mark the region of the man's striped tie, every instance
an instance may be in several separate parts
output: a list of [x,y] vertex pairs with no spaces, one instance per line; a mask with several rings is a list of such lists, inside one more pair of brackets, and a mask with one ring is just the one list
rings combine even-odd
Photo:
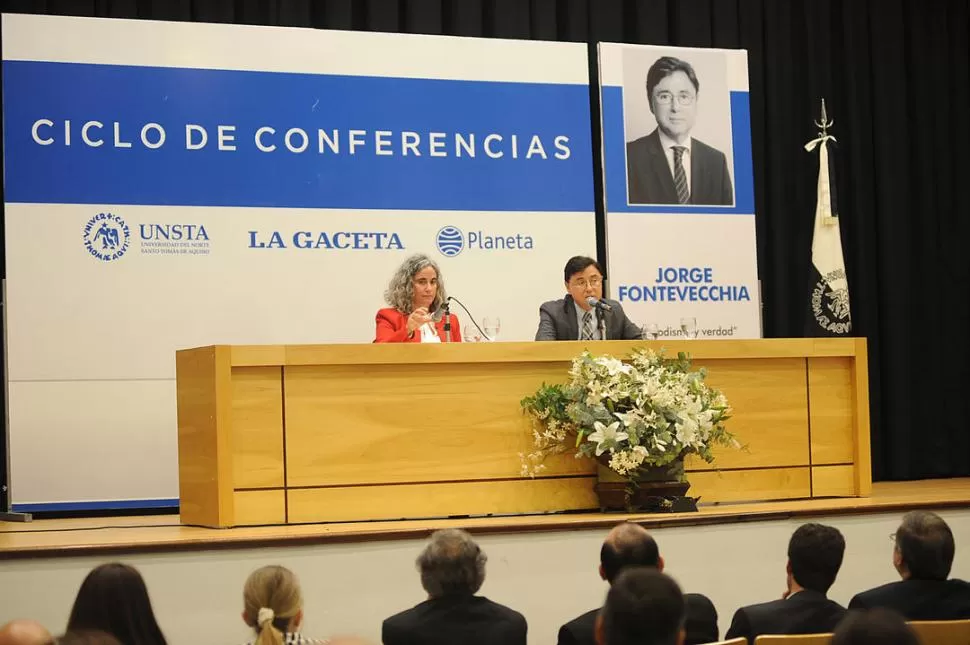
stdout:
[[583,316],[583,326],[581,340],[593,340],[593,334],[592,311],[586,311]]
[[674,155],[674,177],[679,203],[686,204],[690,202],[690,192],[683,164],[683,154],[686,149],[684,146],[673,146],[672,148]]

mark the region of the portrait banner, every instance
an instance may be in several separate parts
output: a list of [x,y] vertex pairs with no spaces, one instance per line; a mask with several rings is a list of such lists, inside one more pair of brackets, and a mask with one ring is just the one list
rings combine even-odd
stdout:
[[611,295],[621,302],[631,319],[644,326],[650,338],[758,338],[761,334],[754,207],[754,195],[746,55],[745,51],[662,47],[600,43],[599,47],[608,273]]

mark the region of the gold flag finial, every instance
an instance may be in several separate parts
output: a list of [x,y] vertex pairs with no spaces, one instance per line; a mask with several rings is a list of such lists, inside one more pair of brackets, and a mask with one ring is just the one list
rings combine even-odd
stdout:
[[825,100],[823,97],[821,100],[821,117],[820,121],[815,121],[815,125],[820,128],[819,134],[821,138],[828,137],[828,129],[834,125],[834,120],[829,120],[827,114]]

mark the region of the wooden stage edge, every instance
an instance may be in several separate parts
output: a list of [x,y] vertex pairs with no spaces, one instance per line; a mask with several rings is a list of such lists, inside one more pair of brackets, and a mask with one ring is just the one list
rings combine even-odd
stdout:
[[150,516],[45,520],[23,523],[0,522],[0,560],[123,554],[127,553],[211,550],[425,538],[432,530],[458,526],[477,534],[518,533],[607,528],[621,521],[631,520],[651,529],[794,519],[799,518],[903,512],[914,509],[945,509],[970,508],[970,478],[874,483],[871,497],[798,500],[756,503],[702,505],[698,513],[659,514],[572,513],[439,519],[266,526],[216,529],[180,525],[176,516]]

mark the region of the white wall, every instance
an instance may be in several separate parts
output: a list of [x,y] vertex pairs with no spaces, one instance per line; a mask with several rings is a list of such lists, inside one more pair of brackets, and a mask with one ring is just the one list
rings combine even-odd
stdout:
[[[418,540],[155,554],[136,554],[119,558],[139,568],[146,578],[160,624],[172,645],[243,643],[248,634],[239,617],[243,582],[250,571],[265,564],[281,563],[300,575],[306,598],[306,633],[319,636],[353,632],[379,643],[381,620],[422,600],[423,595],[413,562],[423,543]],[[483,536],[479,540],[489,558],[483,595],[521,611],[528,619],[531,645],[554,643],[559,625],[602,602],[606,588],[596,575],[603,529]],[[785,552],[791,532],[806,520],[794,520],[661,529],[654,532],[670,572],[686,590],[707,593],[718,608],[722,636],[737,606],[778,598],[785,588]],[[38,619],[54,631],[63,630],[78,586],[88,570],[108,557],[0,561],[0,623],[18,616]],[[888,535],[896,529],[901,513],[812,519],[838,527],[846,537],[847,551],[843,569],[829,596],[845,604],[856,592],[894,579]],[[942,512],[958,539],[953,577],[970,578],[970,553],[959,541],[970,529],[970,510]]]

